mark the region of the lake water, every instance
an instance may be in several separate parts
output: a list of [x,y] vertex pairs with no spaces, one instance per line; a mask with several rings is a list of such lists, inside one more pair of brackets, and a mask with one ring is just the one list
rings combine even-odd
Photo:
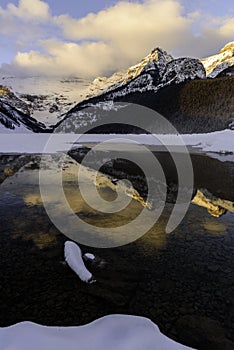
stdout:
[[[218,217],[211,215],[205,207],[191,203],[183,221],[171,234],[165,234],[165,228],[173,206],[173,198],[169,197],[162,214],[160,218],[148,232],[135,242],[116,248],[104,249],[82,246],[83,252],[95,253],[96,262],[87,264],[98,282],[91,285],[82,284],[77,277],[63,262],[63,244],[68,238],[59,231],[49,219],[42,202],[39,185],[38,174],[41,158],[37,155],[0,155],[0,252],[1,256],[0,281],[0,326],[6,326],[24,320],[28,320],[48,325],[81,325],[109,313],[122,313],[143,315],[153,320],[165,334],[183,343],[201,349],[223,349],[222,344],[229,346],[234,339],[233,307],[234,283],[234,209],[234,163],[216,160],[200,154],[192,155],[195,183],[194,196],[197,190],[206,191],[217,198],[230,209]],[[66,197],[73,211],[83,220],[92,225],[106,228],[108,233],[112,227],[124,225],[138,216],[144,208],[144,195],[138,187],[139,196],[128,205],[126,209],[117,213],[106,214],[92,209],[82,197],[76,179],[77,165],[73,158],[79,158],[76,153],[72,158],[66,158],[63,168],[63,184]],[[43,171],[47,177],[48,203],[55,209],[58,216],[64,215],[64,203],[59,201],[54,175],[62,155],[46,155],[44,159]],[[101,176],[98,192],[107,202],[107,208],[116,197],[112,182],[106,176]],[[175,170],[168,155],[164,153],[155,153],[171,183],[176,179]],[[123,172],[128,173],[131,180],[131,167],[117,162],[112,175],[123,177]],[[207,344],[204,339],[208,333],[212,333],[213,343]],[[88,170],[84,181],[92,176],[92,170]]]

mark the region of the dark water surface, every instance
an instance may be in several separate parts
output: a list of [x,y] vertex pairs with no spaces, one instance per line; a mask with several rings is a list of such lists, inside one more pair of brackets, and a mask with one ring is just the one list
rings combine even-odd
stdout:
[[[165,334],[178,341],[199,349],[233,349],[234,335],[234,214],[228,210],[224,215],[217,217],[210,215],[206,208],[192,204],[179,227],[171,234],[165,234],[165,228],[173,203],[167,203],[160,219],[149,232],[137,241],[122,247],[107,249],[96,249],[83,246],[83,251],[94,253],[97,259],[95,264],[89,263],[88,266],[95,276],[97,283],[90,285],[82,284],[77,277],[63,262],[63,245],[67,238],[57,230],[47,216],[41,200],[38,179],[39,156],[11,155],[1,155],[0,160],[0,287],[0,326],[6,326],[25,320],[48,325],[80,325],[110,313],[121,313],[143,315],[153,320]],[[212,159],[203,155],[193,155],[192,159],[195,175],[195,189],[206,189],[215,196],[230,203],[234,201],[234,163]],[[106,227],[117,220],[119,225],[138,215],[142,208],[141,203],[133,201],[124,214],[106,216],[92,211],[80,196],[79,190],[72,176],[73,160],[64,165],[64,186],[67,198],[73,210],[90,223]],[[48,161],[44,171],[48,172],[48,199],[63,213],[62,203],[53,203],[54,183],[51,174],[53,159],[48,154]],[[158,156],[167,173],[173,178],[173,169],[164,153]],[[102,196],[108,200],[112,199],[114,195],[107,182],[100,190]]]

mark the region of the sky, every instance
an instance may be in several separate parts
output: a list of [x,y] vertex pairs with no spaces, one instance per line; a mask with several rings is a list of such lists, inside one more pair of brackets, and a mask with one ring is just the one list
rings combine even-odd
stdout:
[[161,47],[175,57],[188,56],[201,58],[216,53],[227,43],[234,40],[234,0],[228,0],[121,0],[0,0],[0,71],[4,74],[25,76],[36,75],[69,76],[78,76],[92,78],[102,75],[108,75],[115,71],[124,69],[138,62],[156,47]]

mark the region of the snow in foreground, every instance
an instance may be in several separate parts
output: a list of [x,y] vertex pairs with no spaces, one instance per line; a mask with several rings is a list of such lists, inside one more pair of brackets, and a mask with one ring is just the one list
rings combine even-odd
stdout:
[[84,264],[82,257],[82,253],[81,250],[77,244],[73,242],[69,241],[68,240],[65,244],[64,249],[64,253],[65,259],[70,268],[75,272],[82,281],[88,283],[92,283],[94,282],[92,274],[90,273]]
[[45,146],[48,140],[52,136],[49,134],[37,134],[33,133],[25,134],[16,134],[10,133],[8,134],[0,133],[0,153],[54,153],[58,151],[62,151],[66,149],[68,144],[72,145],[75,141],[78,146],[87,143],[96,143],[103,142],[107,140],[114,140],[110,142],[116,142],[116,139],[121,138],[121,143],[123,143],[123,137],[128,142],[130,140],[135,141],[141,144],[156,146],[166,145],[171,146],[177,146],[181,145],[181,138],[186,145],[201,151],[215,153],[227,154],[228,153],[234,153],[234,130],[228,130],[230,129],[206,134],[194,134],[172,135],[104,135],[90,134],[84,135],[64,134],[53,134],[53,141],[49,150],[45,150]]
[[94,255],[90,253],[86,253],[85,255],[84,253],[84,259],[87,260],[94,261],[95,260],[95,256]]
[[142,317],[125,315],[110,315],[97,320],[85,326],[71,327],[48,327],[39,325],[29,322],[24,322],[5,328],[0,328],[0,338],[1,350],[65,350],[157,350],[191,350],[191,348],[182,345],[175,342],[162,334],[157,326],[148,319]]

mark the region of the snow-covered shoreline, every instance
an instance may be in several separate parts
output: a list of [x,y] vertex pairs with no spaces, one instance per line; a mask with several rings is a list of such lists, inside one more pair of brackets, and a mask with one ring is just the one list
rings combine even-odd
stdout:
[[172,340],[161,333],[157,325],[148,319],[143,317],[126,315],[110,315],[99,319],[87,325],[74,327],[48,327],[29,322],[24,322],[5,328],[0,328],[0,338],[1,350],[6,350],[10,349],[15,350],[41,350],[43,349],[56,350],[140,350],[144,349],[151,350],[191,350],[193,349],[182,345]]
[[76,147],[81,147],[86,144],[92,144],[104,142],[109,140],[112,143],[117,143],[119,138],[122,144],[134,141],[142,145],[155,146],[172,146],[179,147],[183,143],[194,151],[222,154],[234,154],[234,130],[228,130],[219,131],[206,134],[194,134],[172,135],[147,135],[143,134],[139,135],[127,134],[128,135],[106,134],[88,134],[84,135],[68,134],[54,134],[16,133],[4,133],[0,134],[0,153],[26,153],[30,154],[37,153],[47,153],[48,149],[45,151],[45,146],[50,138],[53,137],[53,145],[50,149],[50,153],[67,150],[74,142]]

